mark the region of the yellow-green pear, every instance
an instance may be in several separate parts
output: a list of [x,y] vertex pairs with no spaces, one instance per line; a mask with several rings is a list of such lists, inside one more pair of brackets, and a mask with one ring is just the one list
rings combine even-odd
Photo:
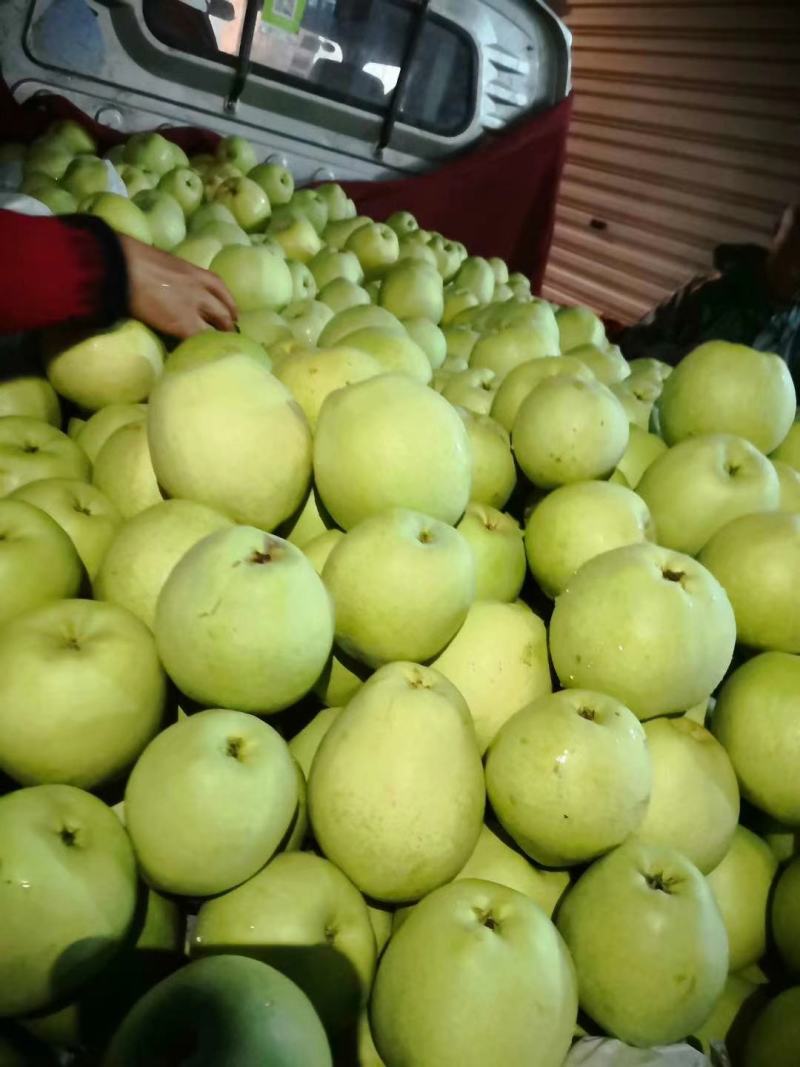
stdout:
[[715,533],[699,555],[700,560],[714,575],[726,591],[734,610],[739,642],[753,649],[800,653],[800,604],[797,593],[800,586],[800,513],[764,512],[745,514],[729,522]]
[[510,437],[503,427],[491,416],[478,414],[459,407],[458,412],[463,420],[468,434],[471,453],[471,472],[472,476],[470,498],[472,502],[502,509],[510,497],[517,482],[517,471],[512,452]]
[[373,327],[361,329],[347,335],[344,342],[348,347],[357,349],[370,355],[380,366],[384,373],[405,375],[426,385],[431,381],[432,368],[427,356],[423,350],[405,331],[401,334],[391,329]]
[[743,1067],[794,1067],[800,1057],[800,985],[785,990],[768,1003],[749,1029],[741,1061]]
[[11,499],[23,500],[39,508],[51,516],[69,536],[90,578],[94,578],[120,525],[122,518],[117,508],[96,486],[73,479],[52,478],[31,482],[11,494]]
[[514,422],[511,445],[522,470],[535,485],[545,488],[608,476],[622,457],[629,441],[629,424],[621,404],[607,387],[596,381],[567,376],[554,376],[541,381],[521,404]]
[[722,861],[732,844],[739,816],[739,792],[733,767],[725,750],[708,730],[690,719],[661,717],[645,723],[645,731],[653,769],[653,786],[647,810],[636,834],[644,842],[676,848],[704,873],[711,872]]
[[[89,462],[84,452],[72,439],[50,424],[28,416],[18,415],[8,415],[0,419],[0,497],[5,496],[21,486],[45,478],[64,478],[87,480],[89,475]],[[437,397],[440,403],[446,403]]]
[[327,304],[335,314],[355,306],[370,305],[369,294],[361,285],[353,282],[344,277],[334,279],[321,288],[318,297],[320,301]]
[[262,344],[241,333],[233,333],[212,329],[206,329],[181,342],[168,356],[164,368],[165,373],[169,374],[199,366],[235,355],[247,355],[268,370],[271,370],[271,361]]
[[777,447],[771,454],[772,459],[787,463],[796,470],[800,471],[800,419],[796,418],[783,439]]
[[289,390],[266,369],[246,355],[233,355],[222,360],[205,363],[184,372],[165,376],[152,394],[148,411],[147,431],[156,475],[167,495],[193,500],[221,511],[237,521],[270,531],[294,513],[307,494],[311,470],[311,435],[306,419]]
[[445,337],[439,326],[425,318],[416,317],[403,319],[402,324],[413,341],[421,347],[427,356],[432,369],[436,370],[441,366],[447,356],[447,345]]
[[141,871],[149,884],[162,892],[190,896],[208,896],[229,890],[257,873],[277,851],[297,809],[297,770],[285,742],[271,726],[255,717],[238,711],[215,709],[199,712],[172,725],[156,736],[142,753],[128,779],[125,794],[125,821]]
[[304,412],[312,429],[315,429],[322,404],[328,395],[337,390],[383,373],[380,363],[366,352],[356,347],[351,347],[349,337],[347,343],[338,347],[297,353],[287,357],[276,370],[276,376],[290,391]]
[[586,344],[567,350],[562,349],[563,353],[584,363],[593,374],[597,380],[608,386],[619,384],[630,376],[630,368],[617,346]]
[[731,661],[736,637],[734,612],[723,589],[710,572],[691,557],[645,542],[614,549],[584,563],[558,599],[550,623],[550,652],[562,686],[592,689],[616,697],[642,719],[685,711],[713,692],[724,676]]
[[39,373],[22,357],[18,360],[9,356],[4,356],[3,365],[0,369],[0,417],[11,416],[25,416],[49,423],[57,428],[61,428],[61,412],[58,398],[52,386],[44,376]]
[[616,470],[622,474],[631,488],[636,489],[644,473],[655,460],[667,450],[667,446],[661,438],[632,424],[629,428],[629,440],[628,445],[618,463]]
[[412,509],[447,523],[457,523],[470,499],[472,456],[469,435],[461,418],[447,401],[421,383],[401,375],[381,375],[330,394],[319,412],[314,444],[314,480],[323,503],[336,522],[347,530],[364,518],[395,506]]
[[405,329],[399,319],[390,312],[370,303],[348,307],[339,312],[327,323],[319,337],[320,347],[331,347],[341,343],[350,335],[365,329],[374,329],[389,330],[401,336],[407,336]]
[[379,298],[379,305],[389,310],[400,319],[419,317],[425,318],[434,323],[438,323],[442,317],[444,304],[443,281],[436,267],[422,261],[406,259],[397,263],[388,270],[383,277]]
[[797,405],[795,389],[788,367],[780,356],[760,352],[745,346],[721,341],[712,341],[702,345],[686,356],[666,379],[659,406],[661,428],[668,445],[697,434],[726,433],[744,437],[765,454],[773,452],[785,440],[794,420]]
[[800,974],[800,857],[795,857],[781,872],[776,884],[770,903],[771,927],[774,943],[787,970],[792,974]]
[[336,619],[336,643],[347,653],[370,667],[398,660],[425,662],[441,651],[460,627],[476,594],[476,566],[469,542],[451,527],[419,512],[397,508],[369,517],[350,529],[332,551],[323,568],[323,580],[333,599]]
[[480,415],[488,415],[491,409],[498,382],[495,372],[487,368],[475,370],[471,368],[451,375],[440,392],[449,402]]
[[100,449],[95,460],[92,475],[93,484],[99,488],[117,508],[124,520],[163,500],[153,465],[148,440],[147,428],[144,420],[137,419],[126,423],[114,431]]
[[695,556],[716,532],[729,522],[743,515],[777,509],[780,491],[777,475],[770,461],[745,439],[725,434],[696,435],[678,443],[657,458],[648,468],[637,485],[636,492],[648,505],[656,527],[659,542],[666,547]]
[[747,661],[730,675],[720,691],[712,719],[712,730],[727,752],[735,770],[742,796],[762,812],[789,828],[800,828],[800,778],[796,772],[800,755],[800,656],[773,651],[763,653]]
[[341,870],[322,857],[302,852],[286,852],[274,858],[268,865],[243,884],[201,905],[190,943],[191,954],[196,957],[227,951],[258,959],[286,975],[306,993],[330,1035],[354,1026],[360,1011],[367,1001],[375,967],[376,947],[366,903],[357,889]]
[[491,415],[511,434],[516,416],[522,403],[538,384],[546,378],[558,375],[568,375],[590,381],[592,373],[584,364],[570,356],[548,356],[530,359],[510,370],[500,382],[492,402]]
[[559,355],[555,330],[548,331],[547,328],[527,325],[514,325],[490,331],[484,334],[472,350],[469,364],[474,368],[488,367],[496,373],[499,381],[516,368],[532,359],[554,357]]
[[205,505],[186,500],[167,500],[152,506],[125,521],[117,530],[93,579],[93,594],[96,599],[109,601],[127,608],[152,630],[154,626],[157,600],[163,586],[172,570],[189,549],[210,534],[233,525],[230,519]]
[[651,762],[644,728],[633,713],[620,702],[602,694],[581,690],[565,690],[541,697],[517,712],[503,725],[491,743],[486,760],[487,794],[497,818],[527,855],[547,867],[574,866],[588,862],[618,846],[640,827],[650,798],[652,783]]
[[307,558],[291,543],[251,527],[237,526],[211,534],[191,548],[169,574],[156,604],[155,633],[160,656],[169,675],[183,693],[199,703],[229,707],[265,714],[290,706],[307,693],[319,677],[331,651],[333,635],[333,610],[329,595]]
[[646,1048],[680,1041],[706,1020],[724,987],[728,972],[727,933],[703,874],[683,855],[668,847],[647,845],[634,838],[592,864],[569,891],[558,910],[557,925],[566,942],[577,970],[581,1008],[607,1033],[630,1045]]
[[476,601],[472,606],[462,627],[447,647],[433,663],[434,667],[458,689],[469,707],[481,754],[485,751],[503,725],[519,710],[552,690],[545,625],[526,604]]
[[800,512],[800,468],[796,468],[787,463],[777,459],[773,459],[772,464],[778,476],[779,486],[779,506],[780,510],[791,512]]
[[526,564],[522,530],[513,517],[487,505],[470,503],[457,529],[470,545],[475,562],[476,600],[515,601],[520,592],[526,572]]
[[[562,939],[541,908],[523,894],[489,881],[465,878],[435,891],[416,907],[390,941],[379,963],[369,1011],[376,1047],[387,1064],[413,1064],[417,1067],[438,1067],[450,1063],[465,1067],[484,1067],[488,1064],[535,1064],[539,1067],[561,1067],[571,1043],[577,1015],[577,984],[573,965]],[[487,990],[491,990],[493,1011],[485,1011]]]
[[97,411],[77,429],[74,438],[89,458],[91,462],[95,462],[101,448],[116,430],[129,423],[144,420],[148,411],[145,404],[112,404]]
[[719,864],[706,877],[725,924],[728,935],[730,971],[739,971],[757,962],[764,955],[767,945],[768,904],[778,866],[777,860],[768,845],[758,836],[742,826],[738,826],[728,851]]
[[550,918],[571,881],[568,872],[542,869],[537,867],[525,856],[503,840],[484,824],[472,855],[455,879],[479,879],[497,883],[524,894],[541,907]]
[[545,496],[534,506],[527,520],[524,544],[531,573],[542,590],[553,599],[562,592],[571,578],[585,562],[609,550],[631,544],[656,540],[656,529],[646,503],[631,490],[621,486],[599,481],[585,481],[562,486]]
[[289,749],[293,756],[300,766],[307,781],[309,777],[314,757],[324,737],[343,710],[341,707],[328,707],[320,710],[312,720],[289,741]]
[[589,344],[600,346],[606,343],[605,327],[597,315],[586,307],[566,307],[560,309],[556,314],[560,338],[561,351],[567,353],[579,346]]
[[482,766],[469,711],[458,691],[436,670],[398,661],[380,669],[368,680],[328,730],[314,758],[309,783],[309,809],[314,835],[324,854],[345,872],[361,891],[381,902],[415,901],[455,876],[472,853],[482,824],[485,797]]

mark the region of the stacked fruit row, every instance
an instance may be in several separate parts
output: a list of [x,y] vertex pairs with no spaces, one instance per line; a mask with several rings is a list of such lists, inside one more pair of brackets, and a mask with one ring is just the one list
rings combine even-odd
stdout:
[[[94,335],[59,329],[43,339],[43,370],[8,365],[0,382],[0,1010],[0,1063],[171,1063],[389,1067],[561,1067],[579,1033],[606,1034],[630,1046],[724,1042],[743,1067],[789,1067],[800,1062],[800,598],[800,433],[793,382],[779,358],[722,342],[701,346],[674,369],[653,360],[626,362],[593,312],[535,300],[525,279],[398,214],[382,225],[360,216],[337,184],[295,193],[289,172],[258,164],[247,142],[223,140],[217,158],[184,159],[158,134],[136,135],[103,162],[82,130],[61,123],[28,149],[5,145],[3,158],[20,158],[25,190],[58,210],[82,209],[219,273],[241,309],[237,335],[207,331],[173,347],[134,320]],[[112,170],[133,196],[108,190]]]

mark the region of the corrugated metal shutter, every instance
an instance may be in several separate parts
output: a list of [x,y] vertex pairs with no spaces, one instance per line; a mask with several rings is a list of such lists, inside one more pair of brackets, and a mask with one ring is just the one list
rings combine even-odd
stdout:
[[574,34],[575,111],[544,295],[558,303],[583,303],[622,321],[635,320],[693,275],[710,269],[712,247],[723,241],[768,242],[783,206],[800,198],[800,0],[573,0],[567,21]]

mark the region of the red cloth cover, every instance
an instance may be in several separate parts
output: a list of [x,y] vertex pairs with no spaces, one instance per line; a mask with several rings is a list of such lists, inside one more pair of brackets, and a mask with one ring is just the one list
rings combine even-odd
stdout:
[[[487,136],[476,149],[422,175],[383,181],[342,183],[362,213],[381,220],[398,209],[412,212],[424,228],[436,230],[464,243],[472,254],[503,257],[511,268],[530,276],[534,292],[540,289],[551,245],[559,183],[564,161],[572,101],[571,96],[553,108],[523,120],[501,133]],[[61,96],[38,96],[22,105],[16,103],[7,87],[0,82],[0,139],[31,141],[56,119],[73,117],[91,131],[103,150],[125,139],[126,135],[95,123]],[[213,150],[219,136],[207,130],[179,128],[161,131],[190,154]]]

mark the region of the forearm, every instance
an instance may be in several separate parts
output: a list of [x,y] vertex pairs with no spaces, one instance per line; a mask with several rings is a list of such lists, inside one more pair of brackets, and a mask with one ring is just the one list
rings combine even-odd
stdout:
[[128,303],[127,269],[118,238],[101,220],[85,216],[70,216],[59,218],[38,218],[0,210],[0,334],[37,329],[67,322],[83,322],[103,325],[125,315]]

